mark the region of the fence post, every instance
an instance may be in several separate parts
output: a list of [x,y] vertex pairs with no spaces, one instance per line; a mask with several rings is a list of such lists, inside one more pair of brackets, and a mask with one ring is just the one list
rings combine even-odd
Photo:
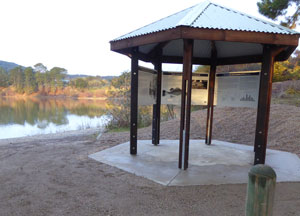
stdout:
[[274,170],[270,167],[266,165],[260,164],[253,166],[249,172],[249,176],[247,193],[246,210],[246,216],[272,216],[275,190],[276,180],[276,174]]

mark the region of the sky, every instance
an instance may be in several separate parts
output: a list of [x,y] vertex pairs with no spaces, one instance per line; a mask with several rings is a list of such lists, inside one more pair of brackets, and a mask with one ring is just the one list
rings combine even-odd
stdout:
[[[93,0],[0,0],[0,6],[1,10],[0,17],[1,26],[0,41],[0,60],[12,62],[25,66],[32,66],[38,63],[42,63],[50,69],[55,66],[67,69],[69,74],[81,74],[107,76],[108,75],[119,75],[124,71],[130,70],[130,59],[123,55],[110,51],[110,46],[109,41],[143,26],[167,16],[199,3],[201,0],[112,0],[107,1]],[[216,3],[266,20],[266,18],[259,14],[256,4],[257,0],[212,0]]]

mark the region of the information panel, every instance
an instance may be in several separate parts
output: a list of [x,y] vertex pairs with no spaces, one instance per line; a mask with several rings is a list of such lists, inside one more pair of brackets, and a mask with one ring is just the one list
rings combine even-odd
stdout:
[[[259,72],[234,72],[232,73],[217,74],[215,86],[214,105],[221,107],[257,107],[258,102],[259,82]],[[157,71],[139,66],[139,76],[138,101],[139,105],[151,105],[156,103],[157,85]],[[163,72],[162,81],[161,104],[165,104],[180,105],[181,103],[182,73],[176,72]],[[192,77],[192,105],[207,105],[208,97],[208,87],[209,85],[208,74],[198,74],[194,73]]]
[[215,103],[217,106],[224,107],[257,107],[258,102],[259,82],[259,73],[252,73],[244,74],[242,73],[237,75],[221,76],[216,76],[215,99]]
[[[182,79],[182,75],[181,73],[177,73],[165,72],[162,79],[163,80],[162,85],[162,92],[161,103],[163,104],[167,104],[180,105],[181,103],[181,97]],[[192,105],[207,105],[208,89],[208,79],[207,74],[197,74],[199,75],[192,76]]]
[[138,87],[138,105],[151,105],[156,103],[157,82],[157,71],[150,69],[142,67],[139,67]]

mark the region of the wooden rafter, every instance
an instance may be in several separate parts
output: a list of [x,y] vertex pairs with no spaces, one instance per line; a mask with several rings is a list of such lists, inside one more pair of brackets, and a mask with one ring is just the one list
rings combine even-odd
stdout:
[[169,43],[171,42],[169,41],[165,41],[160,43],[159,43],[146,55],[148,56],[152,59],[156,59],[157,54],[159,50],[163,50],[164,47]]

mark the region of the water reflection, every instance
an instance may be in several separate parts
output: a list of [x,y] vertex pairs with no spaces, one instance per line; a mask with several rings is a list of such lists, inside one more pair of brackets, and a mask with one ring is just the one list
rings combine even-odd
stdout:
[[60,132],[70,130],[86,129],[92,127],[101,127],[107,122],[108,118],[105,114],[106,113],[105,108],[106,102],[99,100],[83,100],[61,99],[24,99],[0,98],[0,139],[7,138],[39,134]]

